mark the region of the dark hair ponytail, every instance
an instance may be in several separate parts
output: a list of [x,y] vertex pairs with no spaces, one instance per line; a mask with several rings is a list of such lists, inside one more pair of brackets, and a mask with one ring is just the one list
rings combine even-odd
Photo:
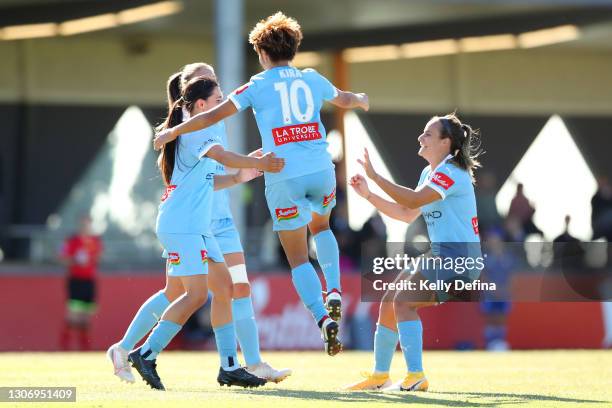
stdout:
[[[168,112],[165,121],[155,128],[156,132],[172,127],[182,122],[183,117],[182,112],[181,89],[180,85],[181,77],[181,72],[176,72],[170,76],[167,82],[167,92]],[[164,145],[158,157],[157,163],[164,180],[165,185],[169,185],[172,175],[176,153],[176,140]]]
[[[183,106],[189,111],[192,111],[195,102],[199,99],[207,100],[218,85],[214,79],[206,77],[200,77],[192,80],[188,83],[173,103],[169,105],[169,109],[168,114],[164,122],[156,128],[157,132],[174,127],[182,123],[183,119]],[[158,165],[166,186],[170,185],[177,154],[178,144],[178,138],[164,145],[158,158]],[[168,80],[168,101],[172,97],[171,90],[175,74]],[[178,76],[180,81],[180,72]]]
[[461,122],[454,112],[442,117],[434,117],[442,123],[441,130],[441,138],[450,138],[451,142],[450,153],[454,156],[450,160],[462,169],[467,170],[474,182],[474,170],[482,166],[478,159],[484,152],[481,148],[480,134],[479,130],[475,130],[469,125]]
[[[158,165],[166,186],[170,185],[176,157],[178,139],[176,139],[163,146],[158,159]],[[182,112],[183,100],[180,96],[169,109],[169,113],[166,119],[157,129],[158,131],[170,128],[182,123]]]
[[167,95],[168,105],[169,111],[173,105],[181,96],[181,72],[178,72],[171,75],[168,80],[167,85]]

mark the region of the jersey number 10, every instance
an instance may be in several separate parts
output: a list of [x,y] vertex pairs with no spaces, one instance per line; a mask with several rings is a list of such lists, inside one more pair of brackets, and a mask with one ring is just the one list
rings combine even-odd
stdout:
[[[314,103],[311,88],[302,80],[298,79],[293,81],[288,89],[287,82],[278,82],[274,84],[274,89],[281,94],[280,95],[283,118],[284,124],[290,124],[293,122],[292,117],[299,122],[307,122],[311,120],[314,112]],[[298,100],[298,91],[303,90],[305,98],[306,106],[305,112],[301,112]]]

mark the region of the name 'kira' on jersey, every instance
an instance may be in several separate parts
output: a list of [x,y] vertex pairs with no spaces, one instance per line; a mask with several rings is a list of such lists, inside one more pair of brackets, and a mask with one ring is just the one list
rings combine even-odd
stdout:
[[279,71],[279,76],[284,79],[295,78],[301,78],[302,76],[302,72],[296,69],[283,69]]

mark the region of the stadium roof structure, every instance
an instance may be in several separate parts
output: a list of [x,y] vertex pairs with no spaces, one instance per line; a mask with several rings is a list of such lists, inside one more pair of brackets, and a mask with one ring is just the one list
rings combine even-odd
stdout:
[[[511,34],[568,24],[591,28],[578,40],[562,46],[597,47],[612,48],[609,38],[612,31],[612,1],[593,1],[541,0],[527,2],[501,1],[417,0],[413,1],[391,0],[380,1],[364,0],[338,0],[331,2],[326,0],[290,1],[259,0],[244,2],[245,11],[244,26],[245,33],[258,20],[280,9],[289,15],[298,16],[306,35],[302,51],[402,43],[418,41],[499,34]],[[206,39],[214,40],[213,16],[215,0],[175,0],[171,1],[149,0],[0,0],[0,27],[30,24],[51,23],[117,13],[127,9],[162,3],[178,5],[177,11],[161,17],[131,24],[118,24],[97,33],[107,35],[133,35],[162,34],[170,36],[196,35]]]

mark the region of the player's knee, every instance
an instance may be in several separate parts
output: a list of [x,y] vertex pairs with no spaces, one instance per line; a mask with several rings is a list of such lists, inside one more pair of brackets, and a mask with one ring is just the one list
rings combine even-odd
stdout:
[[181,288],[175,288],[167,286],[162,290],[162,292],[169,302],[172,302],[182,295],[185,291]]
[[380,307],[381,311],[382,309],[385,305],[390,306],[392,307],[393,301],[394,303],[395,293],[387,291],[388,292],[385,292],[381,299],[381,303]]
[[396,296],[396,297],[393,303],[393,307],[396,315],[399,313],[406,312],[414,312],[419,308],[420,304],[419,302],[408,301],[402,300]]
[[238,283],[233,285],[233,298],[236,299],[242,298],[250,296],[251,292],[250,289],[250,285],[247,283]]
[[219,284],[214,286],[214,289],[211,285],[211,291],[212,289],[215,301],[224,302],[230,302],[232,298],[233,292],[233,285],[229,284]]
[[388,299],[386,300],[382,300],[380,304],[379,312],[379,316],[382,318],[388,318],[390,315],[392,319],[393,318],[394,310],[393,300],[392,299]]
[[329,221],[327,219],[320,221],[312,221],[309,225],[309,227],[311,234],[316,235],[319,233],[330,229]]
[[188,304],[192,310],[196,310],[205,304],[207,300],[208,296],[208,292],[204,290],[191,290],[184,294],[184,299]]

